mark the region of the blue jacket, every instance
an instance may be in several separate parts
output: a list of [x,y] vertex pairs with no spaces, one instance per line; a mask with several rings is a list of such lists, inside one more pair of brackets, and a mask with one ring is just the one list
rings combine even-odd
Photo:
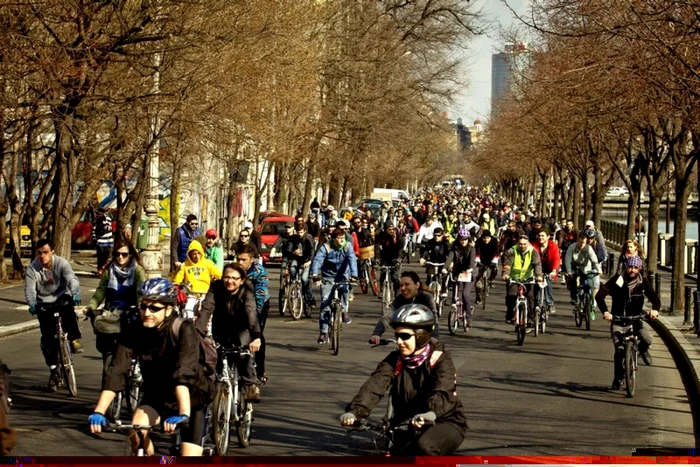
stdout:
[[270,300],[270,295],[268,289],[268,273],[264,267],[257,263],[253,263],[251,267],[247,272],[248,279],[252,282],[254,288],[256,304],[256,310],[259,315],[266,301]]
[[187,254],[189,246],[192,240],[201,235],[201,229],[197,228],[190,237],[190,232],[186,225],[183,225],[176,229],[176,234],[178,237],[178,244],[177,252],[178,262],[184,263],[187,259]]
[[345,241],[344,247],[337,249],[333,248],[330,243],[326,243],[319,248],[314,258],[311,268],[311,275],[318,275],[320,271],[323,278],[330,281],[338,281],[347,280],[351,277],[358,277],[357,262],[352,243]]

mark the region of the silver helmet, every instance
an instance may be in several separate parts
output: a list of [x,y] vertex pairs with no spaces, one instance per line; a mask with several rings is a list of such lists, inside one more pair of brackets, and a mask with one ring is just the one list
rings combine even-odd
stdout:
[[399,327],[408,327],[416,329],[423,329],[429,332],[433,330],[435,323],[435,318],[433,312],[425,306],[417,304],[407,304],[395,310],[391,318],[391,326],[395,329]]

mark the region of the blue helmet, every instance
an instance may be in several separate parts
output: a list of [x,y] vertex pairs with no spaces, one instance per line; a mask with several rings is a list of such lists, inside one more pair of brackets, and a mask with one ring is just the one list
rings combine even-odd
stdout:
[[161,278],[153,278],[144,281],[140,288],[141,298],[175,305],[177,302],[178,291],[174,284],[167,279]]

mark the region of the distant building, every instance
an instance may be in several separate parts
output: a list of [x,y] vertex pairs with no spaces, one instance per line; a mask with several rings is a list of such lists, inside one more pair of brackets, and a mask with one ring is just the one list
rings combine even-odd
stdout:
[[527,50],[527,44],[522,42],[518,44],[505,44],[502,52],[497,53],[492,55],[491,98],[491,106],[492,112],[497,106],[498,102],[502,99],[509,89],[512,82],[512,61],[514,56]]
[[470,149],[472,145],[471,136],[470,132],[468,128],[464,126],[461,118],[459,118],[453,126],[455,132],[456,146],[459,151],[466,151]]

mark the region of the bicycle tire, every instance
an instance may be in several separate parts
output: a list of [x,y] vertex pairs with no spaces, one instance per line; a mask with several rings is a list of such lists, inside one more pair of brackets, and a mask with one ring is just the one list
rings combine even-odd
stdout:
[[123,396],[123,392],[118,392],[112,401],[109,406],[106,414],[107,418],[112,420],[116,422],[120,420]]
[[239,415],[239,420],[236,427],[236,433],[240,447],[245,448],[249,446],[252,433],[252,423],[253,419],[252,415],[253,411],[253,406],[252,402],[248,401],[243,397],[238,405]]
[[525,303],[520,303],[516,312],[516,319],[517,321],[516,326],[516,330],[517,344],[521,347],[524,343],[526,333],[526,329],[527,311]]
[[340,347],[340,336],[341,316],[342,316],[341,312],[337,309],[337,305],[335,305],[333,313],[333,326],[331,340],[331,344],[333,352],[333,355],[338,355]]
[[434,296],[434,300],[436,304],[436,315],[437,313],[436,319],[439,319],[440,315],[441,315],[443,302],[440,296],[440,289],[439,285],[436,281],[432,281],[429,287],[430,293]]
[[[466,312],[463,315],[462,323],[462,327],[464,332],[468,332],[469,331],[468,320]],[[473,306],[471,306],[472,310],[472,317],[473,315]]]
[[130,383],[129,386],[128,397],[127,402],[127,406],[131,414],[133,414],[139,406],[141,394],[140,391],[140,384],[135,385]]
[[284,315],[286,312],[286,305],[287,307],[286,300],[285,288],[284,285],[280,288],[279,292],[278,301],[278,306],[280,315]]
[[76,397],[78,393],[76,377],[72,359],[72,355],[69,342],[66,335],[62,334],[59,339],[59,353],[62,369],[62,374],[70,395]]
[[627,396],[631,398],[634,397],[636,389],[636,356],[637,352],[633,340],[628,340],[625,346],[625,379]]
[[304,305],[301,287],[301,285],[297,280],[291,284],[289,295],[288,293],[289,298],[290,308],[289,306],[291,317],[292,315],[293,320],[297,320],[301,319],[304,309]]
[[368,294],[369,290],[369,285],[368,287],[367,281],[364,277],[364,274],[362,278],[360,278],[359,283],[360,289],[363,294]]
[[541,311],[540,307],[535,307],[534,320],[534,337],[538,337],[539,336],[540,326],[540,315]]
[[457,311],[456,309],[451,307],[450,311],[448,315],[448,330],[451,335],[455,335],[457,331],[458,324],[457,319]]
[[581,315],[580,309],[580,305],[578,303],[574,308],[574,316],[576,327],[581,327],[581,326],[583,322],[583,318]]
[[587,295],[584,300],[583,315],[583,319],[585,322],[585,326],[586,330],[590,330],[590,315],[589,311],[590,305],[589,299],[590,301],[590,299]]
[[229,440],[230,436],[232,398],[226,383],[217,383],[217,390],[212,409],[212,435],[217,455],[224,456],[228,453]]
[[369,285],[375,297],[379,295],[379,285],[376,278],[376,271],[373,267],[369,267]]
[[486,276],[486,270],[482,279],[483,283],[481,295],[482,305],[482,310],[486,310],[486,299],[488,296],[488,282]]

